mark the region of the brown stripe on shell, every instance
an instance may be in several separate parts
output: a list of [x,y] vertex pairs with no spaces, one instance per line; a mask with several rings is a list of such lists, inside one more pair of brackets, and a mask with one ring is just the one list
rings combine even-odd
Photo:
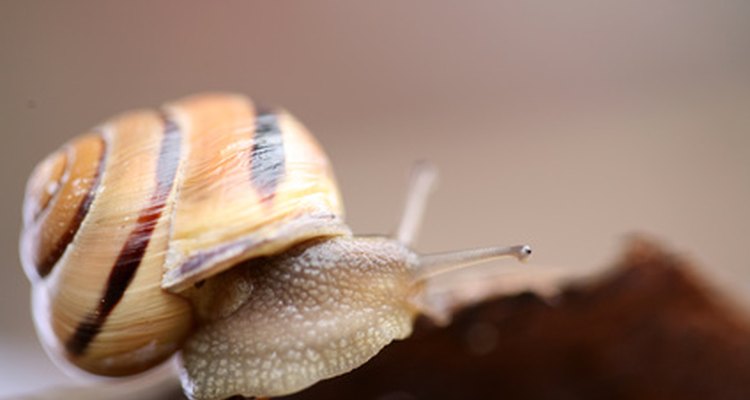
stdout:
[[285,175],[285,156],[282,131],[280,125],[279,116],[272,110],[259,107],[257,110],[253,144],[250,157],[251,177],[252,183],[264,201],[272,199],[278,185]]
[[24,213],[25,223],[34,223],[42,217],[49,206],[53,203],[57,196],[69,173],[71,166],[68,153],[74,151],[70,146],[66,146],[63,150],[58,151],[40,165],[38,175],[31,179],[28,189],[28,195],[37,200],[29,202],[29,211]]
[[174,182],[180,158],[181,132],[177,124],[166,116],[162,115],[164,122],[164,132],[161,144],[155,173],[156,187],[146,207],[142,209],[136,222],[136,226],[127,238],[113,266],[106,284],[105,290],[98,304],[97,309],[87,315],[78,325],[75,332],[65,344],[67,351],[74,355],[82,355],[101,330],[109,315],[120,301],[135,275],[145,254],[153,233],[165,207]]
[[[42,278],[50,273],[74,238],[87,214],[95,197],[100,184],[106,162],[106,143],[103,138],[97,136],[99,144],[99,157],[97,166],[83,166],[85,173],[93,172],[92,176],[78,175],[73,169],[77,168],[75,156],[83,150],[72,146],[67,155],[69,168],[62,177],[59,185],[75,185],[79,187],[73,189],[71,195],[75,202],[75,197],[81,198],[66,227],[54,243],[45,245],[40,242],[38,258],[35,264],[37,271]],[[59,200],[60,188],[55,193],[57,201],[71,201],[69,196]],[[43,230],[48,229],[47,224],[43,223],[39,226]],[[86,189],[85,184],[90,182],[90,186]],[[53,213],[57,210],[49,210]]]

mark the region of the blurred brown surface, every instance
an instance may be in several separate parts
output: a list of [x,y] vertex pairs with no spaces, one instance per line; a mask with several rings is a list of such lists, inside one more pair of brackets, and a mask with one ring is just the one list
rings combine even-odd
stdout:
[[412,337],[389,346],[369,363],[349,374],[323,382],[288,399],[464,399],[468,398],[541,399],[745,399],[750,397],[750,327],[745,314],[725,303],[694,274],[686,262],[644,241],[634,241],[620,264],[604,277],[589,284],[576,284],[565,289],[557,298],[545,300],[532,293],[497,298],[465,309],[457,313],[452,324],[445,328],[438,328],[425,319],[420,320]]

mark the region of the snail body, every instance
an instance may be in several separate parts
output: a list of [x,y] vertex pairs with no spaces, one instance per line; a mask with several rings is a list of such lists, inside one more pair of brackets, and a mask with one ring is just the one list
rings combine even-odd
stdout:
[[[186,342],[182,355],[185,372],[182,376],[183,385],[194,398],[222,398],[231,393],[248,393],[245,389],[249,387],[265,396],[282,395],[302,389],[317,381],[349,371],[364,363],[394,339],[403,339],[411,334],[413,319],[419,312],[410,298],[417,293],[410,283],[410,271],[417,259],[416,255],[399,243],[383,238],[355,238],[348,235],[306,242],[278,255],[263,259],[251,259],[243,265],[231,269],[199,290],[220,290],[240,294],[221,298],[222,304],[210,307],[207,314],[217,319],[197,330]],[[230,357],[216,348],[216,342],[233,349]],[[203,385],[190,385],[201,381]]]
[[168,104],[161,109],[126,113],[69,142],[38,165],[27,183],[20,257],[33,286],[33,313],[40,339],[51,356],[96,375],[123,376],[145,371],[180,351],[183,389],[193,399],[221,399],[235,395],[266,396],[289,394],[359,366],[393,340],[408,337],[414,318],[424,310],[418,299],[425,279],[432,274],[453,267],[509,255],[524,257],[530,251],[524,246],[421,256],[410,250],[432,177],[424,171],[415,178],[399,232],[395,238],[353,236],[343,221],[343,205],[328,158],[308,130],[285,111],[263,109],[244,96],[229,94],[202,94]]

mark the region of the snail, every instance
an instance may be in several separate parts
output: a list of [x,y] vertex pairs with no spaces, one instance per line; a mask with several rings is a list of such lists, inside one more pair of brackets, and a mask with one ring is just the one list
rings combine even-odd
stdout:
[[420,299],[426,281],[434,275],[463,266],[506,256],[522,259],[531,254],[528,246],[495,247],[435,254],[420,255],[411,250],[435,174],[434,167],[423,163],[415,169],[399,229],[394,236],[354,236],[344,222],[339,191],[327,156],[308,130],[285,110],[262,108],[240,94],[210,93],[184,98],[155,110],[132,111],[113,118],[89,132],[70,141],[37,165],[27,184],[20,248],[22,263],[32,285],[32,312],[41,342],[53,359],[95,375],[116,377],[142,373],[179,353],[183,389],[190,398],[205,400],[236,396],[276,396],[297,392],[321,380],[343,374],[366,362],[391,341],[408,337],[417,314],[430,312]]

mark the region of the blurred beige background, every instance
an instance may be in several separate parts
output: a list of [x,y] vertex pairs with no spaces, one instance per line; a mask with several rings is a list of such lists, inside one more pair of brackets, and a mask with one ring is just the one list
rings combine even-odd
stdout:
[[205,90],[234,90],[292,110],[319,137],[334,162],[348,209],[348,220],[357,232],[390,232],[397,221],[409,166],[416,159],[431,159],[442,169],[441,184],[430,207],[418,250],[429,251],[502,243],[530,242],[536,251],[528,269],[552,267],[593,269],[606,266],[616,255],[623,236],[632,232],[649,232],[700,263],[716,281],[744,296],[750,285],[750,1],[557,1],[267,2],[226,1],[205,3],[168,1],[88,2],[18,1],[0,1],[0,111],[2,195],[0,245],[6,260],[0,276],[0,398],[70,381],[46,359],[37,342],[28,311],[29,285],[18,262],[17,249],[23,186],[34,164],[64,141],[117,112]]

